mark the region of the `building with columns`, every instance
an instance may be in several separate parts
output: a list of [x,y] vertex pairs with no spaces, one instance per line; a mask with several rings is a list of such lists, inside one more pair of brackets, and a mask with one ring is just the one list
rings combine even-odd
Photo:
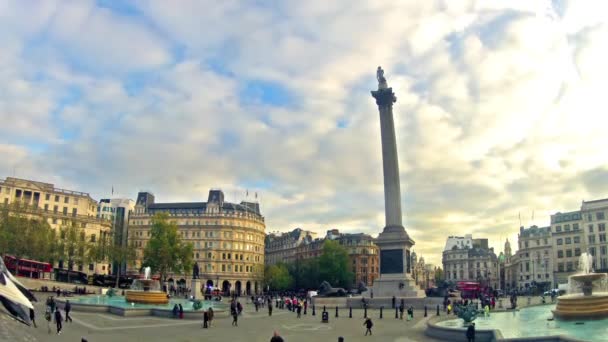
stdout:
[[[151,222],[154,215],[161,212],[167,213],[172,221],[176,223],[183,241],[192,243],[194,247],[194,259],[200,270],[199,277],[205,287],[218,287],[225,293],[248,295],[260,292],[263,285],[264,261],[265,220],[261,213],[258,203],[243,201],[237,204],[225,201],[222,190],[211,189],[208,194],[207,202],[165,203],[156,203],[154,195],[148,192],[139,192],[134,211],[129,219],[129,241],[136,246],[137,256],[136,266],[132,271],[136,272],[142,267],[143,250],[150,237]],[[185,285],[190,278],[182,274],[169,275],[169,281]]]
[[[0,180],[0,205],[31,218],[36,218],[44,220],[54,229],[59,231],[63,228],[73,225],[79,230],[82,239],[92,243],[111,235],[112,221],[107,218],[97,216],[98,204],[88,193],[57,188],[53,184],[30,180],[8,177],[4,180]],[[69,268],[90,274],[109,274],[111,266],[106,262],[84,264],[69,265],[61,259],[54,267],[63,268]]]

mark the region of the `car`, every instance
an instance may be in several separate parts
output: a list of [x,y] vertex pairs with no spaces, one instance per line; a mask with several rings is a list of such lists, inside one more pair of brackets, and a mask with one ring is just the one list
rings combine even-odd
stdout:
[[543,296],[550,296],[555,295],[555,296],[559,295],[559,290],[557,289],[551,289],[553,290],[545,291],[543,294]]

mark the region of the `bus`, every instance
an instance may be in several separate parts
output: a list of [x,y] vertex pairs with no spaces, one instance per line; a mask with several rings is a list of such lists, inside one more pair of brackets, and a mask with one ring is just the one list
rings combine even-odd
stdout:
[[478,298],[479,294],[483,293],[482,292],[482,288],[478,282],[458,282],[457,284],[457,288],[460,292],[460,294],[461,298],[466,299],[473,299]]
[[89,277],[86,273],[77,271],[70,270],[64,269],[56,268],[54,269],[55,275],[55,280],[59,282],[64,282],[76,284],[87,285],[93,285],[93,276]]
[[26,259],[17,259],[16,257],[9,255],[5,255],[3,259],[5,264],[7,268],[13,275],[18,276],[33,278],[45,278],[45,273],[49,276],[53,269],[51,264],[49,263]]

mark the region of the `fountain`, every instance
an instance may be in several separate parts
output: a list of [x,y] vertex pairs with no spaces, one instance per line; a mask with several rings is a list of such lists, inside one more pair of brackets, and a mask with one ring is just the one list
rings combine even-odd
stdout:
[[608,293],[604,292],[592,292],[596,290],[606,291],[606,281],[608,278],[608,274],[604,273],[592,273],[592,264],[593,256],[587,253],[582,253],[579,259],[579,267],[580,273],[575,275],[569,276],[569,290],[567,295],[561,296],[558,299],[557,305],[553,313],[556,318],[564,320],[583,319],[598,319],[608,317]]
[[144,270],[144,279],[135,279],[132,284],[130,290],[126,291],[125,301],[133,303],[152,304],[165,304],[169,302],[169,300],[166,293],[161,290],[160,283],[158,280],[154,280],[150,278],[150,267],[146,267]]

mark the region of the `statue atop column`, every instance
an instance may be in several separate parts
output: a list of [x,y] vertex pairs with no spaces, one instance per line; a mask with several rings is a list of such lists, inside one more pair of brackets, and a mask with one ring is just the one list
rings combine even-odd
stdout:
[[387,81],[384,75],[384,70],[380,67],[382,66],[378,66],[377,70],[378,90],[386,89],[388,88]]

